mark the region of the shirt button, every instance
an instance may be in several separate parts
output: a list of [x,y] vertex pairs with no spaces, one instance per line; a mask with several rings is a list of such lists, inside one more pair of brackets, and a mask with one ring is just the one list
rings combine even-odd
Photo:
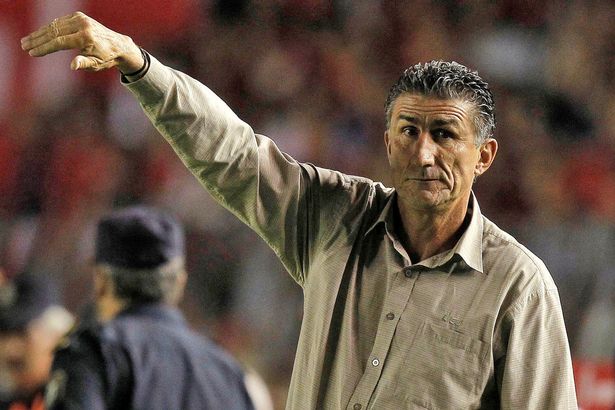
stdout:
[[405,270],[404,268],[404,273],[406,277],[410,278],[412,275],[412,269],[410,268],[406,268]]
[[394,313],[390,312],[388,314],[387,312],[386,319],[391,320],[393,320],[395,317]]
[[353,406],[353,409],[356,410],[360,410],[362,408],[361,404],[357,403],[356,402]]
[[377,367],[380,363],[378,359],[376,358],[375,357],[372,361],[372,365],[375,367]]

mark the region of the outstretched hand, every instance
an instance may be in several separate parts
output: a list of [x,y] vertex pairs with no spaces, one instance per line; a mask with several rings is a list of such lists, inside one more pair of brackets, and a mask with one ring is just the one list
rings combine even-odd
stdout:
[[140,49],[129,37],[113,31],[104,26],[95,20],[80,12],[75,13],[56,19],[27,36],[21,39],[21,47],[32,56],[39,57],[61,50],[77,49],[80,54],[71,61],[71,69],[78,70],[99,71],[113,67],[117,67],[122,73],[130,73],[139,70],[144,63]]

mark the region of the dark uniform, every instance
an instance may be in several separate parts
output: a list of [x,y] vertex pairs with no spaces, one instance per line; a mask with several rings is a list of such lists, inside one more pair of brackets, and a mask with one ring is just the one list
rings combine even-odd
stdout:
[[[107,293],[109,287],[102,287],[96,298],[111,297],[118,301],[125,301],[124,308],[117,314],[112,314],[104,324],[89,320],[77,328],[55,355],[50,382],[47,386],[45,397],[48,410],[101,409],[194,410],[239,410],[254,409],[244,382],[244,375],[238,364],[227,354],[207,339],[190,330],[182,315],[173,302],[147,292],[149,280],[162,273],[152,270],[184,256],[185,248],[183,232],[177,221],[169,215],[145,207],[131,207],[113,213],[98,224],[95,262],[99,264],[123,268],[118,271],[104,271],[104,276],[96,276],[101,280],[113,280],[113,292]],[[118,284],[123,278],[133,281],[130,290]]]
[[146,409],[150,410],[197,409],[251,409],[252,405],[245,388],[242,371],[232,358],[212,343],[190,330],[178,309],[160,304],[134,306],[122,312],[108,324],[78,329],[70,338],[68,344],[57,352],[47,393],[48,406],[49,410],[72,409]]

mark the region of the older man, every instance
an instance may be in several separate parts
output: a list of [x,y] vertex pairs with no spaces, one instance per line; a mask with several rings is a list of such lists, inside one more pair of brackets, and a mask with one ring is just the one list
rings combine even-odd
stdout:
[[392,89],[387,101],[384,140],[394,184],[393,188],[361,178],[299,162],[281,152],[270,139],[254,133],[214,93],[194,79],[165,66],[135,45],[130,38],[113,32],[80,12],[53,21],[22,40],[22,47],[35,57],[64,49],[80,50],[70,66],[74,69],[98,70],[117,66],[128,89],[137,97],[145,112],[187,166],[216,199],[263,237],[305,292],[304,315],[287,405],[291,409],[513,408],[526,409],[574,409],[576,402],[569,349],[557,289],[543,262],[482,215],[472,191],[472,182],[489,168],[497,153],[493,99],[487,85],[477,74],[456,63],[433,62],[408,68]]
[[51,410],[104,409],[217,409],[249,410],[254,408],[247,390],[244,373],[232,358],[211,342],[191,331],[176,305],[182,296],[187,277],[184,268],[185,255],[183,230],[172,215],[151,208],[135,206],[113,212],[98,223],[95,262],[95,309],[100,325],[82,327],[72,334],[69,340],[55,355],[51,380],[46,390],[47,408]]

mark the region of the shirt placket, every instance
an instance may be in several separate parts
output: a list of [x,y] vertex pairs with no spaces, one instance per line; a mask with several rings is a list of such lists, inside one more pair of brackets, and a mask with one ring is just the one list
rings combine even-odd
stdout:
[[352,395],[346,410],[359,410],[366,409],[371,398],[377,386],[386,362],[387,357],[399,319],[407,304],[418,275],[416,268],[410,266],[402,269],[395,277],[393,284],[384,304],[374,344],[367,363],[366,364],[364,373]]

